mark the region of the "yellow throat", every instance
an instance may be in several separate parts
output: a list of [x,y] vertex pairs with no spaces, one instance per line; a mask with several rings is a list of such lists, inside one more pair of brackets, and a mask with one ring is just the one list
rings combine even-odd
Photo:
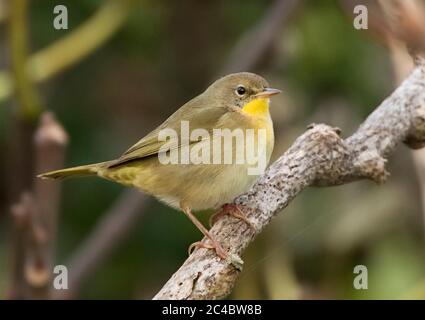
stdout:
[[268,116],[269,114],[269,109],[270,99],[268,98],[258,98],[251,101],[245,105],[242,109],[242,111],[251,116],[257,117]]

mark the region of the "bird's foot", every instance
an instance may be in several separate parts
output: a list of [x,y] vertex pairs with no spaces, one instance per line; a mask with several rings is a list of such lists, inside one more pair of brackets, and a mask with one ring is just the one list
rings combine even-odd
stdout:
[[188,249],[188,253],[189,255],[197,248],[201,248],[210,249],[214,250],[219,257],[224,260],[228,260],[229,256],[228,254],[217,241],[210,241],[213,243],[211,244],[200,241],[198,241],[191,244]]
[[200,241],[195,242],[190,245],[188,249],[189,256],[196,248],[201,248],[210,249],[214,250],[218,257],[232,264],[237,270],[242,271],[242,268],[244,263],[243,261],[238,255],[231,253],[226,252],[222,246],[217,241],[209,239],[211,242],[211,244]]
[[221,210],[215,214],[211,216],[210,221],[210,226],[214,225],[217,221],[219,219],[223,216],[225,215],[229,215],[237,219],[244,221],[250,228],[254,230],[256,229],[254,225],[247,217],[245,213],[241,210],[240,206],[239,206],[235,204],[224,204],[221,208]]

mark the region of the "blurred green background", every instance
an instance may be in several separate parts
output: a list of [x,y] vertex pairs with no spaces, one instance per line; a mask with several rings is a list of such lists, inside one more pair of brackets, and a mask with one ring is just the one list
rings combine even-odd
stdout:
[[[240,37],[260,21],[274,1],[201,1],[143,0],[134,3],[122,27],[105,43],[87,57],[58,75],[37,86],[44,107],[53,111],[70,136],[66,160],[68,166],[102,161],[116,157],[192,97],[200,93],[220,72]],[[244,256],[245,267],[230,299],[280,299],[327,298],[346,299],[425,298],[425,252],[424,225],[418,179],[411,153],[405,146],[400,146],[389,162],[390,180],[380,187],[366,180],[338,187],[306,190],[285,209],[249,248]],[[266,54],[249,71],[261,74],[275,87],[284,90],[273,102],[272,109],[276,134],[275,160],[311,122],[322,122],[342,128],[344,137],[350,135],[362,121],[396,86],[388,50],[365,31],[354,30],[351,16],[334,1],[301,1],[281,26]],[[186,259],[188,246],[202,236],[185,216],[151,199],[134,229],[112,254],[85,282],[78,297],[85,299],[135,298],[150,299]],[[56,264],[66,264],[73,251],[81,245],[104,213],[125,188],[120,185],[94,178],[67,181],[63,184]],[[93,15],[106,1],[91,0],[71,1],[31,1],[29,13],[30,52],[35,52],[64,37]],[[10,275],[11,237],[9,210],[12,200],[8,195],[8,150],[14,142],[11,132],[18,104],[13,96],[0,102],[0,287],[0,294],[7,290]],[[5,71],[11,66],[7,39],[8,17],[0,19],[0,67]],[[69,30],[55,30],[52,25],[54,7],[58,4],[66,4],[69,16]],[[369,290],[353,289],[354,267],[361,264],[368,266]],[[207,224],[210,211],[198,216]]]

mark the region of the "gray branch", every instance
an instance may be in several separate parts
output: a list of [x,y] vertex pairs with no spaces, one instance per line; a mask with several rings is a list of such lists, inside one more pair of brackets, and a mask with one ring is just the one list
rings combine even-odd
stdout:
[[[211,232],[226,250],[240,256],[258,234],[268,225],[274,216],[280,212],[304,189],[309,186],[327,186],[338,185],[362,179],[369,179],[379,183],[384,182],[388,175],[385,166],[387,157],[394,152],[399,142],[405,142],[410,148],[420,148],[425,146],[425,66],[422,62],[402,84],[372,113],[352,136],[344,140],[340,136],[340,130],[323,124],[309,126],[308,130],[296,140],[292,146],[274,163],[248,192],[236,198],[233,202],[244,207],[244,211],[257,230],[250,229],[245,223],[225,215],[212,227]],[[195,251],[157,294],[153,299],[218,299],[226,297],[231,291],[240,272],[229,263],[220,259],[210,250],[200,248]]]

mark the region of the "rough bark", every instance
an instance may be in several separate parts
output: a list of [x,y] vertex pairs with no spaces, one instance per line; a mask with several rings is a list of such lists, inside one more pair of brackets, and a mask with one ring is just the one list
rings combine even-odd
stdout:
[[[278,160],[274,163],[248,192],[236,198],[233,202],[244,207],[244,212],[255,227],[254,231],[243,222],[227,216],[223,217],[212,227],[211,232],[229,253],[240,255],[260,232],[268,225],[274,216],[280,212],[304,189],[309,186],[330,186],[343,184],[362,179],[368,179],[380,183],[384,182],[389,174],[384,168],[388,157],[394,151],[400,142],[404,142],[411,148],[422,148],[425,144],[425,66],[423,60],[412,73],[365,121],[353,135],[346,139],[340,138],[340,130],[323,124],[311,125]],[[193,253],[157,294],[153,299],[222,299],[230,293],[240,272],[228,261],[221,260],[210,250],[199,248]]]

